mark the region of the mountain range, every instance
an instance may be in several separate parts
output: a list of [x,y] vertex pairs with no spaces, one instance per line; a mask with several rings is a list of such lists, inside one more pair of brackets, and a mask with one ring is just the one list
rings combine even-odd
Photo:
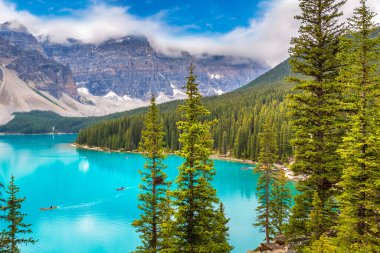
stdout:
[[146,38],[132,35],[108,40],[99,44],[86,44],[73,38],[62,44],[53,43],[47,38],[37,37],[28,32],[24,26],[8,22],[0,25],[0,107],[1,113],[0,124],[4,124],[13,118],[12,113],[17,112],[26,112],[34,110],[52,111],[64,116],[85,116],[104,115],[115,112],[127,110],[138,107],[145,106],[150,96],[154,94],[159,102],[185,98],[185,94],[182,89],[187,75],[187,67],[193,62],[197,67],[196,72],[201,93],[206,96],[219,95],[239,88],[269,69],[267,65],[261,62],[246,58],[218,55],[194,55],[184,52],[174,55],[165,55],[154,49]]
[[[285,95],[290,91],[292,85],[284,80],[289,76],[291,72],[289,62],[285,61],[273,68],[251,82],[231,92],[228,92],[219,96],[212,96],[203,98],[204,105],[211,111],[210,118],[218,118],[222,114],[233,111],[230,116],[232,120],[236,120],[255,112],[255,105],[269,105],[274,99],[280,103],[285,99]],[[140,122],[148,107],[140,107],[132,110],[110,114],[105,116],[95,117],[64,117],[52,112],[34,111],[27,113],[15,113],[15,117],[8,123],[0,127],[0,133],[19,133],[30,134],[51,133],[52,131],[64,133],[76,133],[90,125],[105,124],[112,127],[128,118],[136,121],[135,126],[141,126]],[[184,102],[180,100],[160,104],[159,108],[163,116],[174,118],[178,113],[176,109],[179,104]],[[219,122],[223,128],[226,122]],[[120,119],[120,121],[113,122],[113,119]],[[282,109],[276,108],[280,112]]]

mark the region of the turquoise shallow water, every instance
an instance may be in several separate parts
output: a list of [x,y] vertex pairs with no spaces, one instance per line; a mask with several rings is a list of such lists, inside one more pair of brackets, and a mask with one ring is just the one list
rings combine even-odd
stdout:
[[[22,210],[27,213],[26,221],[33,225],[33,236],[39,239],[38,243],[23,248],[23,252],[82,253],[89,252],[94,253],[109,252],[113,253],[130,252],[139,244],[139,238],[131,225],[132,221],[138,217],[137,201],[138,187],[140,180],[138,169],[143,167],[144,159],[140,154],[109,153],[83,150],[77,150],[69,144],[75,140],[76,135],[58,135],[18,136],[0,136],[0,180],[8,182],[12,173],[15,177],[17,185],[21,188],[20,196],[27,197]],[[227,215],[230,219],[230,240],[235,248],[233,252],[244,252],[248,249],[254,249],[263,239],[265,235],[251,225],[255,219],[255,209],[257,204],[256,187],[258,175],[249,170],[241,170],[246,164],[216,160],[215,165],[217,172],[213,184],[216,188],[219,197],[225,205]],[[181,162],[181,158],[171,155],[166,159],[168,179],[176,178],[177,167]],[[47,207],[51,205],[59,206],[58,210],[41,212],[38,208]],[[125,191],[119,192],[115,189],[122,186],[128,187]]]

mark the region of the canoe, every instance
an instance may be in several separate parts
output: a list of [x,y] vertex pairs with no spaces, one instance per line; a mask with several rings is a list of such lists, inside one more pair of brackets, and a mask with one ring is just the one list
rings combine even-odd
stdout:
[[40,208],[40,211],[47,211],[54,210],[58,208],[58,206],[51,206],[53,207],[44,208]]

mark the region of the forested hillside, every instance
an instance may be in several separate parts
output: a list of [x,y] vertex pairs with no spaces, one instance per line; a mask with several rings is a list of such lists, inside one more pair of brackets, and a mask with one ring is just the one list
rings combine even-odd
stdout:
[[[289,142],[291,135],[291,127],[286,116],[285,96],[290,92],[291,85],[284,80],[290,73],[290,67],[287,60],[247,85],[233,92],[220,96],[204,98],[205,107],[212,112],[206,119],[215,119],[219,121],[211,128],[214,141],[214,149],[221,154],[229,154],[238,158],[248,158],[256,160],[260,149],[258,138],[262,130],[263,121],[267,118],[271,118],[275,126],[276,143],[278,147],[278,160],[284,160],[291,155],[292,149]],[[77,144],[116,150],[136,150],[140,141],[145,109],[139,109],[130,112],[124,117],[102,122],[80,131],[77,140]],[[176,109],[180,101],[159,105],[166,133],[165,138],[166,148],[171,151],[177,150],[179,146],[178,137],[179,133],[175,124],[180,118],[180,114]]]

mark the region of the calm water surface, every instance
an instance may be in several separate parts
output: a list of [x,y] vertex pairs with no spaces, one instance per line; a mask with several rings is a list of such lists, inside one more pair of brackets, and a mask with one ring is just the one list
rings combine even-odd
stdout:
[[[90,252],[98,253],[105,252],[117,253],[131,252],[139,243],[139,238],[130,223],[140,215],[137,207],[140,178],[137,170],[143,167],[144,159],[141,155],[78,150],[70,145],[75,139],[76,135],[62,135],[16,136],[0,136],[0,180],[7,182],[12,174],[15,176],[17,185],[21,188],[20,196],[27,197],[22,210],[27,213],[26,222],[33,224],[33,236],[38,239],[38,243],[23,248],[23,252],[81,253]],[[241,170],[246,164],[223,161],[214,161],[217,172],[213,184],[219,197],[225,205],[227,215],[230,219],[230,240],[235,248],[233,252],[244,252],[248,249],[254,249],[263,239],[265,235],[251,225],[255,219],[255,209],[257,205],[256,186],[258,175],[249,170]],[[181,158],[173,155],[166,159],[168,179],[174,179],[177,173],[177,168],[181,163]],[[59,206],[58,210],[41,212],[39,207]],[[122,193],[115,190],[123,185],[126,189]]]

